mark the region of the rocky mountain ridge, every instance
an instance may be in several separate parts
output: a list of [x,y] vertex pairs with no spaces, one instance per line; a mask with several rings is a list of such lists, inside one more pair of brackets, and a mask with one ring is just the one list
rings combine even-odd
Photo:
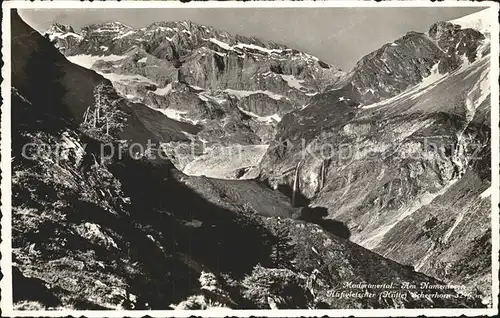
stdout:
[[[45,33],[67,57],[89,55],[104,59],[134,55],[136,65],[131,63],[121,63],[113,73],[122,74],[142,75],[158,84],[159,89],[179,79],[178,68],[184,81],[189,84],[207,89],[217,90],[226,88],[252,91],[257,90],[265,90],[303,101],[307,93],[315,93],[345,74],[341,70],[310,55],[272,42],[264,42],[259,39],[230,34],[224,31],[186,21],[178,22],[159,22],[140,29],[134,29],[117,22],[92,25],[83,28],[78,34],[69,26],[54,25]],[[266,72],[271,72],[281,76],[265,79]],[[153,66],[158,66],[158,70],[152,70]]]
[[[477,29],[471,28],[466,23],[464,28],[459,24],[447,21],[433,23],[425,34],[412,31],[391,43],[387,43],[377,50],[363,57],[349,73],[338,83],[334,84],[331,88],[335,89],[345,85],[352,85],[359,94],[360,102],[365,105],[372,104],[397,95],[419,83],[430,76],[439,75],[443,76],[471,63],[488,54],[489,50],[489,39]],[[468,18],[471,20],[485,18],[476,14]]]

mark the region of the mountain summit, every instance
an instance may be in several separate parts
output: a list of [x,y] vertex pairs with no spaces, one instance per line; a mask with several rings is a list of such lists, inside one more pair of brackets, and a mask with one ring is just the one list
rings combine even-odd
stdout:
[[[457,21],[464,24],[464,28],[459,24],[444,21],[433,24],[426,33],[410,32],[398,39],[363,57],[349,73],[338,83],[333,85],[333,90],[345,85],[352,85],[360,95],[360,101],[365,105],[378,102],[396,95],[406,90],[430,77],[444,76],[485,56],[489,51],[489,39],[482,32],[488,29],[481,22],[468,24],[460,21],[481,21],[479,17],[484,17],[484,13],[479,14]],[[480,30],[468,27],[470,25],[478,25]]]

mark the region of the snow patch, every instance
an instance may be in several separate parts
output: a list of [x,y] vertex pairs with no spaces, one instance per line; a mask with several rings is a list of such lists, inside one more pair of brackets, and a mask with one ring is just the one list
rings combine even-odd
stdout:
[[203,94],[198,94],[199,98],[203,101],[207,102],[210,100]]
[[305,56],[310,59],[312,59],[316,61],[320,61],[318,60],[320,59],[315,56],[313,56],[307,53],[302,52],[301,54]]
[[486,199],[486,198],[491,196],[492,192],[492,187],[489,187],[489,188],[485,190],[485,191],[480,194],[480,198],[482,199]]
[[82,40],[84,38],[80,35],[72,32],[65,33],[61,33],[58,32],[54,33],[49,34],[49,39],[52,41],[57,38],[62,39],[64,39],[68,37],[69,36],[77,38],[78,40]]
[[453,232],[463,219],[464,215],[464,213],[460,213],[455,220],[454,224],[450,228],[445,234],[443,237],[442,241],[445,245],[447,243],[450,237]]
[[143,76],[139,75],[126,75],[114,73],[104,73],[98,72],[99,74],[113,82],[135,82],[133,83],[143,82],[156,85],[158,84],[149,79]]
[[417,85],[421,87],[426,87],[434,83],[446,75],[444,75],[439,73],[438,68],[439,70],[439,63],[441,62],[438,62],[431,68],[430,73],[427,77],[423,78],[421,82]]
[[214,53],[222,57],[224,57],[228,55],[226,53],[222,53],[215,51],[213,51]]
[[[280,53],[284,52],[282,51],[284,50],[276,49],[270,49],[260,46],[254,44],[240,43],[235,44],[237,45],[232,46],[225,42],[223,42],[215,38],[210,38],[208,40],[222,48],[228,51],[234,51],[235,47],[237,49],[251,49],[260,51],[267,54]],[[314,57],[307,54],[304,54],[312,58],[318,60],[318,59]],[[206,40],[208,39],[203,39]]]
[[170,83],[165,86],[166,87],[160,88],[158,88],[154,91],[153,92],[154,94],[163,96],[169,94],[172,90],[172,83]]
[[278,114],[274,114],[269,116],[260,116],[252,112],[245,110],[240,107],[237,108],[243,113],[251,117],[260,122],[265,122],[263,123],[271,124],[276,122],[280,122],[282,118]]
[[168,108],[164,109],[155,108],[150,106],[147,106],[154,110],[159,112],[171,119],[182,122],[187,122],[195,125],[200,121],[194,120],[192,120],[185,117],[186,111],[182,111],[175,109]]
[[242,43],[239,43],[233,47],[240,48],[245,48],[257,50],[268,54],[275,53],[279,53],[283,52],[283,50],[273,49],[268,49],[257,45],[251,44]]
[[415,266],[415,271],[419,271],[423,266],[427,260],[432,255],[432,251],[435,245],[434,241],[433,243],[432,241],[431,245],[425,254],[424,258]]
[[147,57],[144,57],[139,60],[138,59],[138,63],[146,63],[147,61]]
[[106,55],[108,56],[102,55],[103,56],[87,55],[73,55],[75,56],[70,56],[66,57],[69,61],[73,63],[89,69],[92,67],[95,62],[99,60],[106,61],[117,61],[125,58],[128,56],[110,55]]
[[[430,73],[427,77],[423,78],[421,82],[415,85],[408,88],[404,91],[397,95],[387,99],[368,105],[362,106],[363,109],[369,109],[389,104],[396,101],[401,99],[406,98],[414,99],[422,95],[446,79],[448,74],[440,74],[438,70],[439,62],[431,67]],[[370,88],[365,91],[365,93],[370,92],[374,93],[374,90]]]
[[489,34],[491,30],[492,20],[492,16],[496,17],[496,13],[493,8],[491,8],[474,13],[457,19],[451,20],[448,22],[459,25],[463,28],[471,28],[479,31],[484,34]]
[[430,73],[427,77],[423,78],[421,82],[415,86],[413,88],[411,91],[418,91],[409,98],[414,99],[420,96],[429,90],[434,87],[439,83],[445,78],[447,74],[440,74],[438,70],[440,61],[431,68]]
[[99,29],[92,30],[92,33],[96,33],[113,32],[119,32],[123,30],[121,28],[116,26],[110,27],[106,25],[102,28],[97,28]]
[[115,40],[130,36],[136,32],[137,31],[132,30],[125,32],[125,33],[114,37],[113,40]]
[[196,135],[183,131],[181,131],[183,135],[184,134],[187,137],[192,141],[195,141],[197,139]]
[[364,93],[364,94],[368,93],[375,94],[375,92],[373,88],[367,88]]
[[190,84],[187,84],[192,88],[193,88],[197,90],[204,90],[204,88],[194,85]]
[[[479,79],[472,88],[467,97],[466,100],[473,99],[473,106],[476,110],[484,101],[489,95],[491,91],[490,82],[490,68],[488,68],[482,72]],[[479,92],[479,96],[477,98],[473,98],[476,92]]]
[[155,28],[155,30],[162,31],[172,31],[170,32],[175,31],[172,28],[168,27],[159,26]]
[[226,103],[227,101],[226,99],[213,96],[206,94],[208,93],[203,92],[197,94],[200,99],[206,102],[210,102],[208,101],[214,102],[220,105]]
[[210,38],[209,40],[213,43],[224,49],[229,51],[233,50],[231,46],[228,44],[224,42],[218,40],[214,38]]
[[280,100],[287,97],[268,91],[261,90],[251,91],[242,90],[228,89],[224,90],[224,91],[230,94],[239,98],[242,98],[247,97],[251,95],[259,93],[264,94],[275,100]]
[[280,74],[280,75],[284,81],[285,80],[290,87],[300,90],[305,87],[300,83],[302,83],[304,82],[304,80],[299,80],[293,75],[286,75]]

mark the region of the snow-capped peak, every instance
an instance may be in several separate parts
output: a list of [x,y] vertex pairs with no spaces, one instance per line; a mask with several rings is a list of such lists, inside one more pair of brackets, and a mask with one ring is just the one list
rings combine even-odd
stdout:
[[133,28],[123,23],[118,21],[113,21],[115,22],[112,22],[109,24],[121,26],[128,28]]
[[463,28],[471,28],[476,30],[484,34],[490,34],[492,22],[492,17],[497,15],[492,13],[492,9],[488,9],[473,13],[460,18],[449,21],[454,24],[459,25]]
[[69,25],[67,25],[59,23],[55,23],[51,25],[51,26],[44,34],[44,35],[48,35],[49,39],[53,42],[56,38],[63,39],[68,37],[72,37],[79,41],[82,39],[81,35],[75,33],[73,28]]
[[60,23],[56,22],[55,24],[54,22],[46,32],[47,33],[59,33],[74,32],[73,28],[69,25],[67,25]]

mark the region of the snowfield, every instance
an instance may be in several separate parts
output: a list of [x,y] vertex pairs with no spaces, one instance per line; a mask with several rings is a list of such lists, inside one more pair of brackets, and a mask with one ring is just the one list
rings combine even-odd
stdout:
[[224,49],[229,51],[234,49],[230,46],[230,45],[224,42],[218,40],[214,38],[210,38],[209,40],[213,43]]
[[[441,74],[437,71],[438,63],[431,70],[431,74],[425,78],[419,83],[409,88],[396,96],[368,105],[362,106],[363,109],[371,109],[386,106],[403,104],[407,100],[415,100],[415,106],[420,105],[429,104],[434,109],[439,106],[436,105],[432,106],[430,102],[431,91],[444,89],[447,85],[452,89],[456,87],[452,82],[466,81],[471,83],[475,83],[472,88],[471,92],[479,93],[481,94],[474,94],[473,102],[476,107],[482,103],[490,94],[489,81],[489,66],[490,56],[489,54],[474,62],[466,64],[451,73]],[[477,72],[481,72],[479,76]]]
[[185,115],[187,112],[169,108],[163,109],[156,108],[145,105],[147,106],[154,110],[159,112],[169,118],[177,121],[189,123],[195,125],[199,123],[199,121],[190,119],[185,117]]
[[274,114],[269,116],[260,116],[252,112],[245,110],[240,107],[237,108],[243,113],[253,118],[258,121],[266,123],[271,124],[274,122],[280,122],[282,118],[278,114]]
[[232,145],[230,146],[208,148],[205,154],[199,157],[185,166],[183,172],[189,175],[198,176],[204,175],[208,177],[224,179],[235,179],[238,169],[256,166],[264,155],[268,148],[268,145]]
[[166,87],[161,88],[157,88],[153,93],[157,95],[161,95],[163,96],[169,94],[172,90],[172,83],[170,83],[165,86]]
[[251,95],[260,93],[268,96],[273,99],[278,100],[285,99],[287,98],[283,96],[269,91],[260,90],[252,91],[241,90],[229,89],[224,90],[224,91],[236,97],[241,98],[247,97]]
[[286,75],[280,74],[280,75],[287,83],[290,87],[300,90],[305,87],[301,84],[301,83],[305,82],[303,80],[299,80],[293,75]]
[[459,25],[463,28],[471,28],[477,30],[482,33],[486,35],[486,34],[490,34],[492,21],[497,18],[496,12],[491,8],[474,13],[457,19],[451,20],[448,22]]
[[84,55],[73,55],[75,56],[70,56],[66,57],[69,61],[73,63],[89,69],[92,67],[95,62],[99,60],[106,61],[117,61],[125,58],[128,56],[110,55],[106,56]]
[[156,83],[149,79],[143,76],[139,75],[127,75],[112,73],[106,73],[96,72],[113,82],[122,82],[126,83],[133,82],[137,83],[138,82],[142,82],[156,85]]

